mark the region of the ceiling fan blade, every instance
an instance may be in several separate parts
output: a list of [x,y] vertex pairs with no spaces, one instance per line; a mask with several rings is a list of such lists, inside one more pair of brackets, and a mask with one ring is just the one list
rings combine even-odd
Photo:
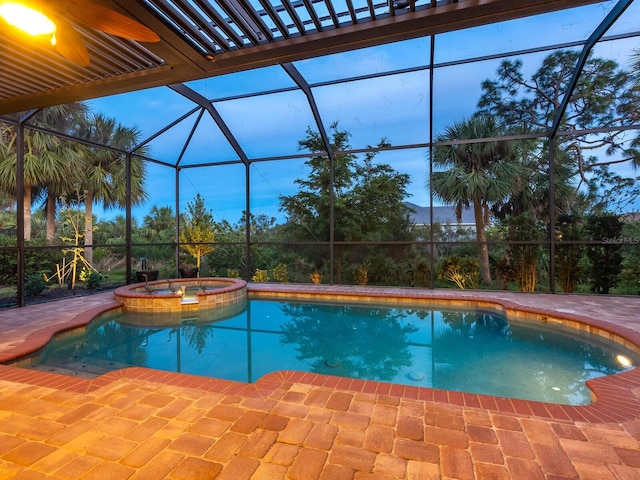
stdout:
[[54,46],[55,50],[70,61],[78,65],[87,67],[90,63],[90,60],[88,52],[81,37],[72,26],[60,18],[56,18],[55,22],[57,27],[55,35],[55,41]]
[[59,14],[65,15],[70,21],[117,36],[133,40],[145,42],[156,42],[160,40],[159,36],[150,29],[139,22],[129,17],[119,13],[109,8],[91,2],[86,0],[67,0],[64,12],[59,12]]

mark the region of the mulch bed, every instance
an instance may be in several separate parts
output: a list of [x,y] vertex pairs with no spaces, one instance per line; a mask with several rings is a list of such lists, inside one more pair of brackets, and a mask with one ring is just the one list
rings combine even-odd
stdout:
[[[61,288],[53,288],[45,290],[40,294],[35,296],[29,296],[25,299],[27,305],[52,301],[77,296],[84,296],[102,292],[106,290],[112,290],[121,285],[110,285],[107,287],[103,287],[96,289],[88,289],[83,286],[78,285],[75,289]],[[7,308],[17,306],[17,297],[15,294],[11,296],[0,296],[0,308]]]

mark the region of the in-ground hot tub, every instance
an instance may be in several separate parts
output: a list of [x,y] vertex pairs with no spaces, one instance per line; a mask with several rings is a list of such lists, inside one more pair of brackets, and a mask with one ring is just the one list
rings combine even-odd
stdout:
[[114,293],[117,299],[124,304],[126,310],[137,312],[166,312],[223,307],[246,301],[246,281],[234,278],[214,277],[205,278],[188,278],[172,279],[127,285],[116,289]]

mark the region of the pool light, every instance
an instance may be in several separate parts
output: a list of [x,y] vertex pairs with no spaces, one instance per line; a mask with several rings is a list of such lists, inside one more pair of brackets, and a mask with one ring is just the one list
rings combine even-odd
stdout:
[[627,357],[623,355],[620,354],[616,356],[616,359],[621,365],[625,367],[629,367],[632,366],[632,361]]

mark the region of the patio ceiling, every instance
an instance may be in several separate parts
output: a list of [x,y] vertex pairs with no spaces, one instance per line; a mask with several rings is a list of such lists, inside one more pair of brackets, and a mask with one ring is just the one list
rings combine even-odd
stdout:
[[372,0],[164,0],[126,0],[94,1],[131,16],[152,29],[161,37],[158,43],[139,43],[75,25],[87,47],[91,60],[88,67],[75,65],[52,51],[51,46],[40,44],[23,44],[6,29],[0,32],[0,114],[16,113],[42,107],[165,85],[172,85],[198,79],[376,45],[594,3],[594,0],[395,0],[391,3]]

